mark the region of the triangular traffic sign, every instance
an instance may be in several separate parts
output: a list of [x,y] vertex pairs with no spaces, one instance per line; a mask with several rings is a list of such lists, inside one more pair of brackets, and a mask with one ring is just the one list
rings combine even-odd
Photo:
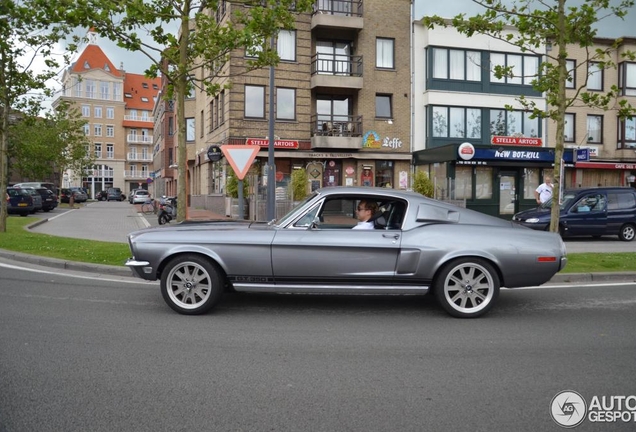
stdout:
[[221,149],[234,171],[239,180],[243,180],[256,156],[261,149],[261,146],[247,145],[222,145]]

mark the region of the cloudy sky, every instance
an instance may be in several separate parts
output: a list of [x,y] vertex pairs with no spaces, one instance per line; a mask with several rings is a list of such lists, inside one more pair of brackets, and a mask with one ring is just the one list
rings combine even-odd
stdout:
[[[463,12],[468,16],[483,13],[485,9],[471,0],[434,1],[428,0],[415,0],[415,18],[417,19],[427,15],[436,15],[451,18]],[[616,38],[629,36],[636,37],[636,7],[632,7],[624,20],[619,19],[615,17],[609,17],[599,22],[598,28],[600,37]],[[583,0],[568,0],[565,6],[577,6],[583,4]],[[516,4],[522,4],[519,1],[515,2],[511,0],[503,0],[502,2],[509,5]],[[620,4],[620,0],[611,0],[610,4],[616,6]],[[556,4],[556,0],[550,1],[543,1],[550,4]],[[539,5],[539,0],[534,0],[535,4]]]

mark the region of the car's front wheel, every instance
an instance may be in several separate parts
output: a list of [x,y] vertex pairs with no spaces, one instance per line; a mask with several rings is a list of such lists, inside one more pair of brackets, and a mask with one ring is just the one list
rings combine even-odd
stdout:
[[433,290],[441,306],[452,316],[462,318],[473,318],[478,317],[486,313],[492,308],[498,297],[500,286],[498,274],[491,264],[480,258],[460,258],[447,263],[440,271],[433,284]]
[[216,265],[198,255],[186,254],[171,259],[162,272],[161,281],[161,290],[164,300],[172,309],[181,314],[194,315],[206,313],[217,304],[220,299],[223,289],[223,278]]
[[621,227],[619,234],[619,239],[623,241],[633,241],[636,235],[636,229],[634,225],[628,224],[626,224]]

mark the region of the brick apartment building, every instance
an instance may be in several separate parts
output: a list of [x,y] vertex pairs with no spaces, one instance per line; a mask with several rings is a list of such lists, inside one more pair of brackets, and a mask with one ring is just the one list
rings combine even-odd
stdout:
[[[636,186],[636,117],[621,121],[614,109],[605,110],[583,107],[580,103],[567,109],[564,139],[566,148],[589,148],[590,161],[574,161],[574,166],[567,169],[565,181],[567,187],[620,186]],[[594,45],[587,50],[577,46],[568,47],[567,67],[574,79],[566,84],[566,95],[571,98],[580,86],[584,85],[587,77],[586,90],[591,93],[606,93],[615,85],[619,90],[620,98],[628,101],[632,106],[636,106],[636,63],[621,55],[628,51],[636,51],[636,38],[623,38],[622,46],[616,51],[612,51],[611,61],[618,67],[599,70],[594,62],[588,64],[587,51],[594,54],[597,49],[606,50],[612,47],[614,39],[597,38]],[[556,124],[548,123],[548,141],[554,142],[556,135]]]
[[[309,180],[308,189],[342,185],[387,186],[404,189],[408,188],[411,162],[410,134],[411,118],[410,50],[411,4],[409,0],[384,1],[379,0],[317,0],[313,13],[298,15],[295,29],[281,31],[276,44],[281,60],[275,71],[275,140],[276,185],[278,197],[286,197],[286,187],[294,169],[306,169]],[[222,72],[231,77],[232,87],[212,97],[200,93],[196,95],[195,115],[187,120],[194,130],[193,190],[202,195],[223,193],[226,161],[212,162],[207,160],[206,149],[212,145],[235,144],[252,144],[264,146],[255,163],[257,191],[265,189],[266,181],[268,120],[270,115],[268,101],[270,92],[268,68],[245,73],[247,60],[255,53],[236,50]],[[231,16],[233,5],[221,1],[218,10],[207,11],[222,22]]]
[[128,73],[121,67],[117,69],[96,43],[95,33],[89,32],[89,42],[77,59],[64,71],[62,79],[63,88],[60,97],[54,101],[54,106],[64,100],[71,102],[86,120],[85,131],[95,153],[95,167],[88,177],[78,178],[71,172],[65,172],[61,187],[82,186],[89,190],[89,194],[94,197],[97,192],[112,187],[119,187],[125,193],[138,188],[146,188],[152,171],[152,149],[153,111],[156,97],[159,91],[160,79],[147,79],[144,75]]

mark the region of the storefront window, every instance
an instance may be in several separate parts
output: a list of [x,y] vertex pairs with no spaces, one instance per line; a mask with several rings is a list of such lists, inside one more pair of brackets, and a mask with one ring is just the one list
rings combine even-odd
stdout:
[[380,187],[384,187],[393,188],[393,172],[394,166],[392,161],[377,161],[376,164],[376,177],[375,182],[376,186]]
[[541,182],[539,176],[539,169],[529,169],[527,167],[524,171],[524,199],[534,199],[534,192]]
[[448,194],[447,193],[447,163],[435,163],[430,166],[431,177],[434,183],[435,189],[434,198],[439,199],[446,199]]
[[459,166],[456,168],[455,185],[455,199],[472,199],[472,167],[468,166]]
[[476,167],[476,199],[492,199],[493,190],[492,183],[492,168],[488,167]]

